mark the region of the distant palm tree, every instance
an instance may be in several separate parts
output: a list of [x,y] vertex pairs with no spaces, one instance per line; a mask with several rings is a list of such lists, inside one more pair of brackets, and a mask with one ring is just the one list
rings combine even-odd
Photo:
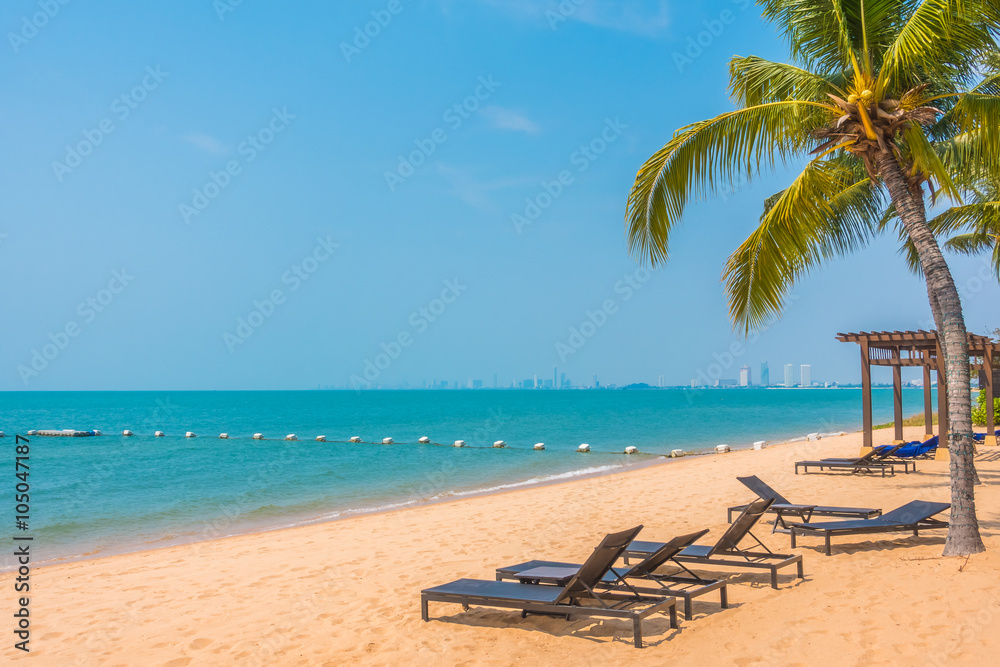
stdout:
[[[628,200],[626,223],[630,252],[655,266],[668,260],[668,240],[691,198],[708,197],[808,153],[815,156],[787,188],[766,201],[758,229],[729,257],[724,272],[732,320],[745,331],[760,329],[780,313],[791,285],[825,260],[855,251],[894,224],[914,250],[927,284],[930,305],[942,343],[948,386],[952,493],[951,522],[944,555],[966,555],[984,550],[975,513],[973,448],[967,333],[957,288],[926,215],[926,194],[960,203],[978,177],[1000,183],[1000,77],[982,75],[981,61],[996,52],[1000,26],[1000,0],[758,0],[768,21],[777,25],[789,43],[794,64],[775,63],[754,56],[733,58],[730,63],[730,90],[738,109],[684,127],[640,168]],[[968,177],[954,178],[965,167],[974,170]]]

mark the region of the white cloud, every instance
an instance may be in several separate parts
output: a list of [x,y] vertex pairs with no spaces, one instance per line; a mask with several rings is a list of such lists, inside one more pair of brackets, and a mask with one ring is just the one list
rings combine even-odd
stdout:
[[228,145],[210,136],[203,134],[190,134],[182,137],[183,140],[193,145],[199,149],[208,153],[215,154],[226,154],[230,150]]
[[496,129],[518,131],[530,134],[539,134],[540,128],[536,123],[517,111],[493,105],[490,105],[483,108],[480,112],[483,117]]
[[669,14],[666,0],[629,0],[622,2],[605,0],[478,0],[484,3],[502,10],[519,19],[538,22],[547,27],[558,27],[566,22],[576,21],[603,28],[654,37],[669,26]]

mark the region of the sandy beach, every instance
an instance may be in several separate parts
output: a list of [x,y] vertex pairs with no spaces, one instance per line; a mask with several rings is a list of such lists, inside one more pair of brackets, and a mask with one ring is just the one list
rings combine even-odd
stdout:
[[[492,579],[494,568],[534,558],[581,561],[606,533],[643,523],[642,539],[665,540],[684,532],[711,528],[701,542],[714,541],[726,527],[726,507],[753,499],[735,476],[755,473],[793,501],[890,509],[914,499],[949,501],[947,463],[919,462],[919,473],[885,478],[822,474],[794,475],[792,462],[808,457],[857,455],[861,435],[851,435],[679,460],[617,474],[294,528],[45,567],[32,572],[32,634],[30,655],[5,646],[4,656],[38,665],[162,665],[515,664],[660,664],[673,659],[696,659],[699,664],[780,665],[928,664],[985,665],[994,660],[1000,641],[992,628],[1000,617],[1000,511],[1000,449],[984,448],[976,458],[984,484],[977,491],[979,516],[988,552],[969,558],[942,558],[943,530],[916,537],[903,534],[835,539],[833,557],[822,555],[820,539],[805,539],[796,552],[804,555],[806,578],[798,581],[785,569],[777,591],[769,587],[766,574],[728,572],[730,608],[723,611],[712,594],[695,602],[695,617],[670,630],[666,617],[651,617],[645,624],[647,648],[633,649],[629,624],[623,621],[563,620],[502,610],[431,603],[431,622],[420,621],[419,590],[463,577]],[[789,538],[762,525],[755,532],[773,551],[789,551]],[[876,431],[876,445],[889,442],[891,430]],[[914,428],[906,436],[919,437],[923,428]]]

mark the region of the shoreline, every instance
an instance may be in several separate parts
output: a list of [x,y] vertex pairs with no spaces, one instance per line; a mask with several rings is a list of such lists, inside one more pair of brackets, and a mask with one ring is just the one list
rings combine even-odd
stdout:
[[[498,496],[513,492],[554,486],[592,479],[626,474],[648,468],[667,465],[685,460],[721,455],[711,450],[691,452],[676,458],[660,454],[646,454],[650,459],[613,466],[602,466],[608,469],[585,472],[588,468],[557,473],[537,481],[528,480],[501,484],[493,487],[463,491],[446,491],[433,497],[419,500],[395,502],[370,508],[338,510],[330,510],[319,516],[288,522],[260,524],[247,523],[241,530],[207,537],[196,534],[171,537],[170,533],[141,544],[122,548],[118,545],[106,547],[99,545],[96,551],[37,561],[37,569],[54,567],[67,564],[112,558],[247,536],[269,534],[311,526],[320,526],[339,522],[358,517],[378,516],[418,508],[464,501],[469,499]],[[791,439],[767,443],[768,448],[807,442],[808,436],[799,436]],[[737,446],[728,453],[754,451],[751,446]],[[827,438],[860,433],[860,431],[850,431],[839,434],[820,434]],[[0,568],[0,575],[13,570],[14,565]]]

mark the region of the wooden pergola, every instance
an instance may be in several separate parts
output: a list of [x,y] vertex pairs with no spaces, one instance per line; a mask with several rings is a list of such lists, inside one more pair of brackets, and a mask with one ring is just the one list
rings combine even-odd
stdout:
[[[927,439],[933,435],[933,413],[931,383],[931,370],[936,372],[938,392],[938,433],[941,438],[937,456],[939,460],[948,460],[947,438],[948,422],[947,383],[943,355],[936,331],[902,331],[861,332],[836,335],[839,341],[858,343],[861,349],[864,448],[871,448],[873,441],[871,374],[871,366],[888,366],[893,368],[894,423],[896,443],[903,442],[902,367],[919,367],[923,369],[925,431]],[[992,406],[995,393],[992,369],[1000,362],[1000,343],[995,343],[988,337],[968,333],[970,366],[975,369],[984,371],[987,406]],[[987,445],[997,445],[993,409],[987,409]]]

